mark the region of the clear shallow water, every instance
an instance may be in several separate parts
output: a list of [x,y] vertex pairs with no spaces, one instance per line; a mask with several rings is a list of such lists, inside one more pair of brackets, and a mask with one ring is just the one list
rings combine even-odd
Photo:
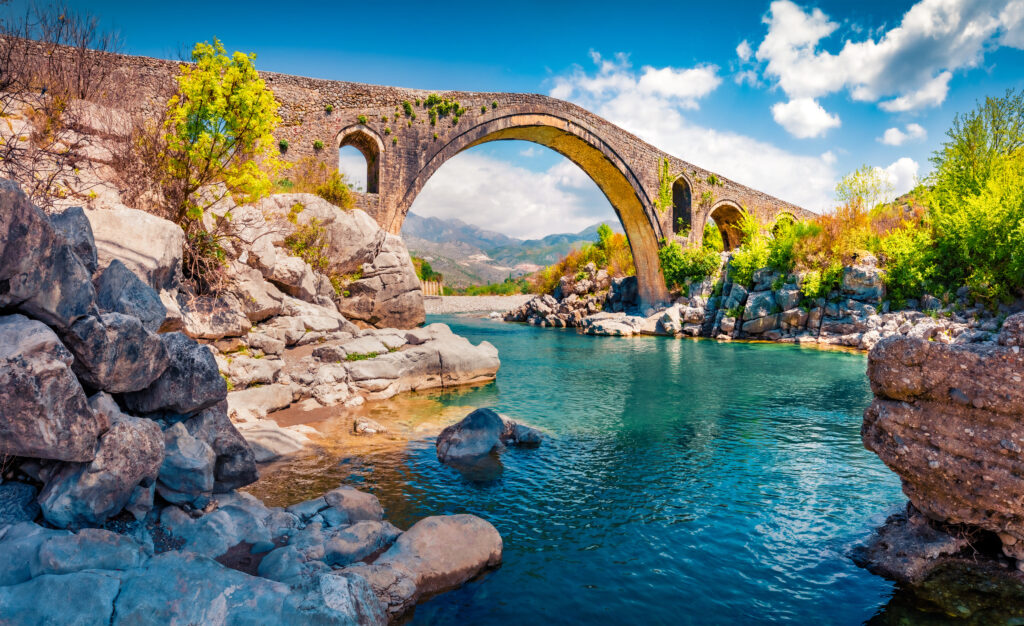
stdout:
[[847,554],[904,501],[897,478],[860,444],[861,412],[871,399],[862,355],[767,344],[724,344],[655,338],[599,338],[465,317],[431,316],[476,343],[484,338],[498,347],[502,363],[497,383],[467,392],[437,396],[430,404],[438,412],[485,405],[550,433],[540,449],[507,451],[501,456],[504,472],[497,480],[474,481],[437,462],[432,438],[347,456],[316,455],[272,470],[264,481],[290,485],[295,501],[345,482],[371,490],[381,499],[389,519],[403,528],[431,514],[472,512],[494,523],[505,540],[504,566],[480,580],[418,606],[412,623],[516,624],[529,623],[610,623],[679,624],[742,623],[860,624],[878,613],[892,595],[892,584],[854,566]]

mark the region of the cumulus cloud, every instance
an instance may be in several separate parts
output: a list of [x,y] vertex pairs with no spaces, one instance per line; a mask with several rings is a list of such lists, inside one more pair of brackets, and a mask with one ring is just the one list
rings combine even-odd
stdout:
[[627,55],[619,54],[612,59],[605,59],[593,51],[591,57],[598,66],[598,72],[589,75],[580,67],[576,66],[569,75],[557,77],[550,92],[553,97],[567,100],[575,93],[580,93],[592,98],[601,98],[627,91],[632,91],[643,96],[668,99],[678,106],[689,109],[698,109],[698,101],[711,93],[721,84],[722,80],[718,73],[718,65],[701,64],[692,68],[654,67],[644,66],[639,74],[632,71],[622,72],[622,68],[631,68]]
[[750,59],[753,54],[753,50],[747,40],[743,40],[736,48],[736,52],[741,61],[746,62]]
[[551,95],[572,101],[606,118],[665,151],[743,183],[812,210],[821,211],[833,205],[832,193],[836,178],[833,155],[799,155],[747,136],[703,127],[692,122],[683,114],[688,107],[676,97],[637,89],[641,73],[632,68],[626,57],[620,55],[611,60],[596,57],[597,70],[589,73],[578,67],[555,79]]
[[609,204],[597,187],[582,170],[564,158],[546,171],[538,172],[514,165],[505,160],[470,151],[458,155],[449,160],[430,178],[416,199],[411,210],[419,215],[443,218],[457,218],[471,224],[519,238],[537,238],[553,233],[578,232],[602,220],[615,219]]
[[876,170],[886,175],[893,188],[893,195],[884,199],[888,201],[913,189],[918,184],[918,179],[919,163],[908,157],[902,157],[885,168],[875,167]]
[[811,98],[800,98],[785,102],[779,102],[772,106],[772,113],[774,120],[794,136],[798,138],[809,138],[822,136],[830,129],[840,126],[840,119],[838,115],[830,114],[816,101]]
[[880,102],[881,109],[892,112],[915,110],[939,105],[945,100],[952,72],[977,67],[988,50],[1000,45],[1024,48],[1024,0],[921,0],[904,14],[899,24],[879,35],[859,41],[845,40],[837,53],[820,47],[840,27],[819,8],[805,10],[791,0],[775,0],[764,19],[769,29],[753,56],[764,65],[764,75],[773,80],[791,99],[816,98],[845,89],[855,101]]
[[905,126],[905,131],[901,131],[899,128],[895,127],[890,128],[885,131],[882,137],[878,138],[878,141],[884,144],[894,146],[899,146],[908,141],[917,141],[924,140],[927,136],[927,132],[921,125],[914,123],[910,123]]

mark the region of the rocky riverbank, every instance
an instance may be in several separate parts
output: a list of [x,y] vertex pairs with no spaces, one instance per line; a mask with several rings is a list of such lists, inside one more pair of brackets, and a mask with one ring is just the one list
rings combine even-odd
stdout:
[[[248,392],[286,384],[290,401],[305,393],[321,407],[332,385],[344,399],[380,397],[422,384],[446,385],[498,369],[495,350],[480,346],[481,358],[457,359],[469,344],[439,326],[403,331],[357,327],[325,303],[280,296],[269,315],[250,300],[244,314],[208,298],[208,309],[189,300],[178,316],[172,305],[185,299],[154,288],[148,281],[181,286],[175,255],[150,240],[148,256],[130,253],[144,245],[125,232],[117,258],[97,252],[87,215],[73,208],[50,217],[29,203],[16,185],[0,180],[0,435],[0,613],[0,621],[15,623],[141,624],[186,623],[277,623],[384,624],[406,612],[419,600],[458,585],[501,561],[502,539],[485,520],[465,515],[427,517],[404,532],[385,521],[376,497],[345,487],[285,508],[267,506],[237,489],[258,480],[257,454],[229,416],[242,417],[239,400],[229,394],[229,381],[247,376]],[[284,358],[273,383],[260,387],[261,368],[292,346],[311,350],[309,357]],[[245,349],[247,361],[226,363],[225,351],[198,343],[205,331]],[[303,372],[324,370],[335,360],[347,364],[325,377],[303,378]],[[220,371],[223,364],[239,367],[229,377]],[[366,344],[381,354],[361,352]]]
[[636,303],[636,278],[610,278],[591,264],[580,277],[563,277],[554,294],[536,297],[505,315],[504,320],[551,327],[577,327],[587,334],[621,336],[645,334],[684,337],[707,337],[729,342],[734,339],[845,346],[868,351],[883,338],[902,335],[946,344],[993,343],[1003,319],[1017,308],[1003,306],[996,313],[980,303],[971,302],[964,288],[946,302],[928,295],[921,301],[909,301],[898,311],[885,296],[884,273],[870,254],[861,258],[858,263],[844,268],[840,287],[826,297],[809,300],[801,294],[802,275],[782,276],[765,268],[755,272],[752,286],[730,281],[727,255],[723,255],[723,271],[717,276],[693,285],[673,303],[639,310]]
[[[1021,382],[1024,371],[1024,312],[1007,318],[994,343],[949,345],[914,337],[890,337],[879,342],[869,353],[868,374],[876,398],[865,412],[862,433],[864,444],[900,476],[908,500],[908,514],[893,517],[871,542],[858,553],[858,559],[871,570],[916,589],[928,601],[952,614],[981,623],[998,623],[1024,612],[1024,481],[1021,477],[1024,431],[1024,394]],[[934,594],[935,580],[957,581],[946,594]]]

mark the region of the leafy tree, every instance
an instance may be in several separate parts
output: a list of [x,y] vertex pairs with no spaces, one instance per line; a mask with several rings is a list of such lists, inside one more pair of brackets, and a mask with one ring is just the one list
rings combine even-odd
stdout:
[[840,180],[835,189],[837,198],[842,204],[869,210],[883,202],[893,194],[893,186],[885,172],[879,168],[867,165],[863,165]]
[[255,55],[236,52],[229,57],[221,42],[215,38],[213,43],[197,43],[192,53],[193,65],[181,65],[177,93],[169,100],[164,124],[169,185],[172,189],[169,199],[179,224],[194,223],[186,231],[195,230],[205,211],[228,196],[239,202],[252,202],[271,191],[273,177],[283,166],[272,134],[280,122],[277,102],[253,66]]
[[988,97],[969,113],[955,115],[951,128],[946,133],[948,139],[930,159],[935,167],[933,178],[937,192],[951,194],[970,195],[979,194],[990,174],[998,157],[1010,155],[1024,148],[1024,92],[1010,89],[1001,97]]

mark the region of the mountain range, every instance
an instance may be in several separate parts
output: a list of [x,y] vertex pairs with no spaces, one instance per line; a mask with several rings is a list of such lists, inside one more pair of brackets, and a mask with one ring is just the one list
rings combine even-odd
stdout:
[[[455,218],[446,219],[420,216],[410,211],[403,225],[402,236],[412,255],[426,259],[434,270],[444,274],[446,284],[459,287],[500,282],[510,276],[515,277],[525,275],[557,262],[571,250],[597,240],[597,229],[601,221],[577,233],[554,234],[538,239],[522,240],[472,225]],[[623,232],[617,220],[606,221],[615,232]]]

